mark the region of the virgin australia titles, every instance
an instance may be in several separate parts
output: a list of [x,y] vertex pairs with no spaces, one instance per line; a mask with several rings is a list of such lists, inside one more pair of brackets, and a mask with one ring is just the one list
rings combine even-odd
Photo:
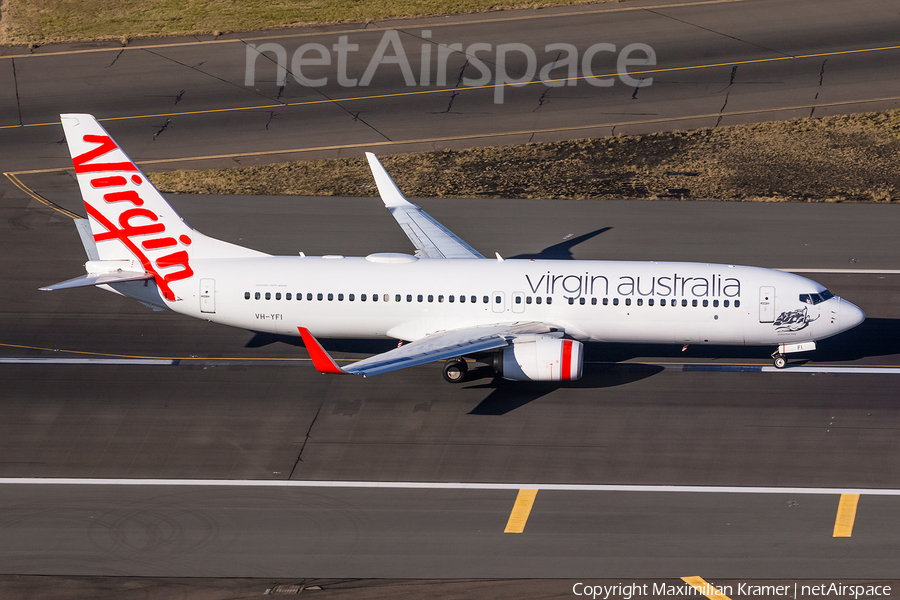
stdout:
[[[352,53],[359,52],[359,44],[351,43],[349,36],[343,35],[331,47],[313,42],[301,45],[292,54],[289,67],[287,50],[279,43],[246,44],[245,86],[256,86],[256,62],[266,52],[274,55],[276,67],[276,85],[286,86],[288,73],[299,84],[309,87],[327,86],[330,78],[319,68],[313,76],[310,67],[334,67],[337,84],[343,87],[365,87],[370,85],[379,69],[399,68],[407,87],[447,86],[448,61],[455,53],[464,55],[465,61],[454,87],[488,87],[494,79],[494,104],[503,104],[506,86],[520,86],[539,81],[547,87],[575,86],[581,80],[595,87],[612,87],[617,76],[626,86],[638,88],[652,85],[653,78],[635,78],[628,74],[629,65],[656,66],[656,54],[649,45],[642,43],[627,44],[618,53],[615,44],[605,43],[593,44],[579,54],[578,47],[568,43],[550,43],[543,48],[552,58],[539,69],[536,50],[524,43],[493,44],[484,42],[472,43],[464,48],[462,43],[443,44],[429,41],[432,31],[422,30],[419,38],[424,42],[418,50],[419,66],[418,79],[397,30],[385,30],[361,77],[348,77],[348,66]],[[595,75],[594,60],[600,61],[616,57],[616,71]],[[525,61],[525,67],[508,72],[507,63],[512,58]],[[470,66],[477,71],[478,77],[463,76]],[[436,76],[432,81],[432,67]]]

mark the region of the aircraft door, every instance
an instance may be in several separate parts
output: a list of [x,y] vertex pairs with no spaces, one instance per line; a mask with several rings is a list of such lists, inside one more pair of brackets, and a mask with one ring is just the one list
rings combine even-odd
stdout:
[[525,308],[525,296],[523,292],[513,292],[512,297],[512,302],[511,306],[514,313],[523,313]]
[[214,279],[200,279],[200,309],[201,313],[215,313],[215,286]]
[[765,286],[760,287],[759,306],[759,321],[762,323],[770,323],[774,322],[775,304],[775,287]]
[[500,291],[495,291],[491,296],[490,300],[493,312],[498,313],[502,313],[506,311],[505,302],[505,293]]

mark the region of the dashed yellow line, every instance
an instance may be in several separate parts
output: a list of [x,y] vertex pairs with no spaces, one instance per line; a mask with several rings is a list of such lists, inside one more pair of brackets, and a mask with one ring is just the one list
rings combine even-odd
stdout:
[[833,532],[833,537],[851,537],[860,494],[841,494]]
[[701,594],[702,594],[711,600],[730,600],[730,598],[721,592],[702,578],[698,576],[681,577],[684,582],[690,585]]
[[[195,46],[200,45],[238,43],[257,41],[302,38],[315,36],[336,35],[365,32],[368,25],[372,24],[377,32],[387,29],[409,29],[432,28],[540,19],[563,18],[572,16],[684,7],[706,5],[736,3],[744,0],[698,0],[698,1],[647,6],[612,7],[608,5],[600,8],[579,11],[522,15],[510,15],[506,13],[501,17],[467,20],[414,23],[410,23],[411,27],[389,27],[383,28],[376,23],[357,23],[361,27],[327,31],[315,31],[287,34],[278,34],[263,36],[208,40],[204,41],[178,42],[164,44],[98,48],[41,53],[16,54],[0,56],[0,60],[5,59],[28,58],[132,50]],[[447,15],[453,17],[463,17],[466,15]],[[387,18],[383,21],[399,20]]]
[[538,489],[519,489],[516,500],[505,529],[503,533],[523,533],[528,518],[532,509]]

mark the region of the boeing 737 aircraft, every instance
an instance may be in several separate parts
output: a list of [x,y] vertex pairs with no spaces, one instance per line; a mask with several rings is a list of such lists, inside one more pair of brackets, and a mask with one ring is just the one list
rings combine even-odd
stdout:
[[[582,377],[582,341],[773,346],[775,367],[786,366],[785,354],[815,350],[816,342],[856,326],[866,318],[861,310],[815,282],[793,274],[761,268],[705,263],[529,260],[487,259],[405,198],[373,153],[366,154],[382,200],[415,247],[415,254],[377,253],[364,257],[324,256],[273,256],[205,236],[187,225],[92,115],[60,115],[88,218],[75,222],[88,256],[87,275],[40,289],[49,290],[92,285],[132,298],[150,307],[255,331],[301,336],[318,370],[324,373],[373,375],[444,359],[444,378],[452,383],[465,380],[468,356],[490,363],[502,378],[524,381],[569,381]],[[316,337],[395,338],[403,344],[395,349],[340,367],[319,344]]]

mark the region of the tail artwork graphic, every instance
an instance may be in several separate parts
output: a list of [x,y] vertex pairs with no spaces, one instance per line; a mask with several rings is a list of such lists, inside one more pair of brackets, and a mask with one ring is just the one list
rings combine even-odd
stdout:
[[153,279],[165,301],[174,301],[178,299],[172,288],[173,283],[193,277],[192,259],[201,258],[233,258],[266,255],[259,252],[208,237],[191,228],[169,204],[141,171],[109,135],[93,116],[85,114],[63,114],[61,119],[88,217],[98,260],[88,262],[88,275],[47,289],[97,284],[96,277],[102,274],[119,282],[138,279]]

